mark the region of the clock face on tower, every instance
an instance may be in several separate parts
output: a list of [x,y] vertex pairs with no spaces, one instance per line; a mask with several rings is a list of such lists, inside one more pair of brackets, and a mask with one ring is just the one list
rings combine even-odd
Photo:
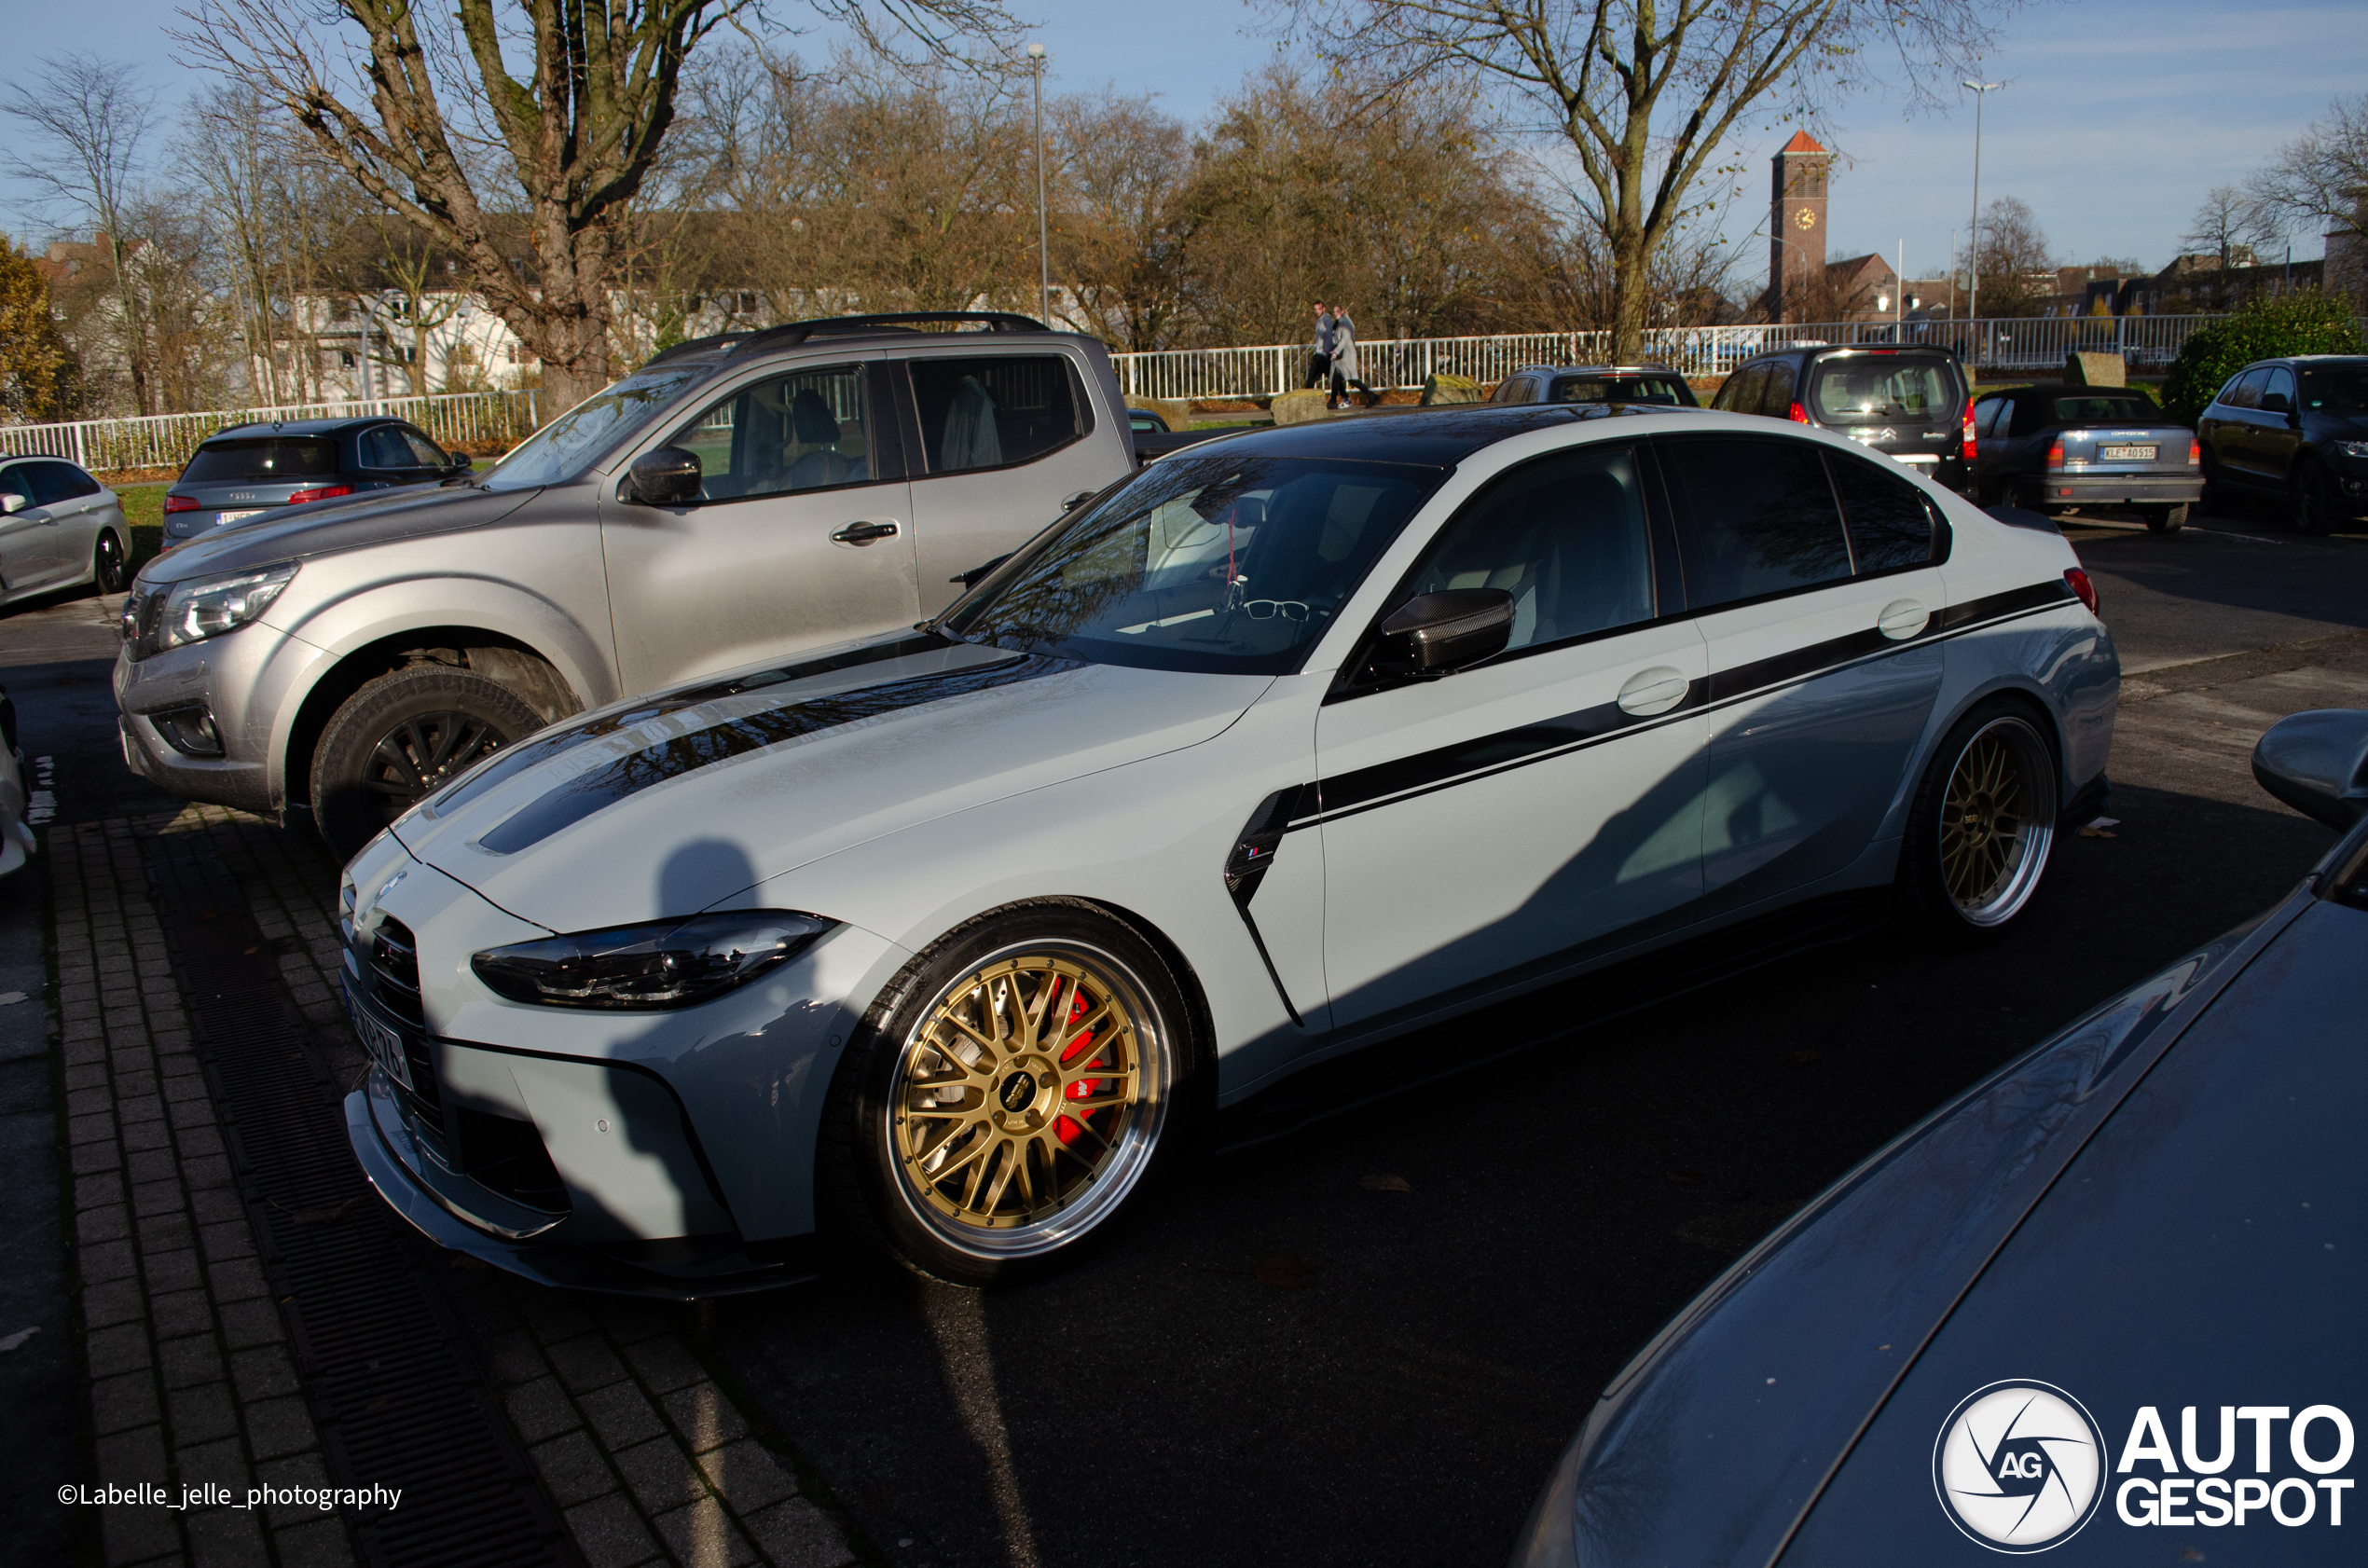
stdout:
[[1805,231],[1813,227],[1817,220],[1815,211],[1811,208],[1804,206],[1797,210],[1793,220],[1797,227]]

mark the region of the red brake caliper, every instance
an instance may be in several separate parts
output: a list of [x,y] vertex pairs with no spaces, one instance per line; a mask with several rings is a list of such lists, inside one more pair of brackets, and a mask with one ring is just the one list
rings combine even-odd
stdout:
[[[1077,1036],[1063,1052],[1062,1060],[1065,1065],[1093,1053],[1095,1032],[1089,1030]],[[1065,1146],[1072,1144],[1082,1131],[1076,1120],[1065,1115],[1055,1121],[1055,1134]],[[1065,1092],[1065,1097],[1073,1100],[1084,1098],[1098,1091],[1098,1080],[1081,1079],[1071,1083]],[[1084,1016],[1087,1002],[1072,982],[1071,988],[1072,999],[1066,1023],[1072,1025]]]

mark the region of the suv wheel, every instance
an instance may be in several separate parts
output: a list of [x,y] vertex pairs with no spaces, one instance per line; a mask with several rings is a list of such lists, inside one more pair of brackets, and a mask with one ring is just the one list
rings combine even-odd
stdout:
[[370,681],[338,708],[324,729],[313,755],[310,785],[315,825],[339,859],[349,858],[409,806],[485,756],[544,726],[540,715],[517,695],[480,673],[430,663],[408,667]]
[[2335,502],[2330,479],[2325,469],[2318,462],[2306,459],[2297,465],[2289,486],[2290,517],[2294,531],[2306,535],[2323,535],[2332,530],[2335,521]]

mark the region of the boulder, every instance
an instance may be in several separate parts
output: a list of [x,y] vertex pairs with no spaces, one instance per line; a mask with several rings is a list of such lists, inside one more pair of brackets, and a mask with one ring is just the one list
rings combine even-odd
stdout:
[[1271,411],[1276,427],[1320,420],[1331,417],[1331,411],[1326,407],[1326,393],[1313,389],[1303,389],[1275,395],[1271,402]]
[[2100,387],[2121,388],[2127,385],[2127,364],[2120,352],[2072,351],[2068,353],[2064,375],[2067,381],[2073,384]]
[[1128,407],[1144,409],[1157,413],[1164,420],[1171,432],[1183,432],[1191,426],[1191,405],[1188,399],[1154,399],[1130,395],[1124,400]]
[[1420,396],[1420,406],[1472,404],[1483,401],[1480,384],[1471,378],[1452,374],[1436,373],[1425,378]]

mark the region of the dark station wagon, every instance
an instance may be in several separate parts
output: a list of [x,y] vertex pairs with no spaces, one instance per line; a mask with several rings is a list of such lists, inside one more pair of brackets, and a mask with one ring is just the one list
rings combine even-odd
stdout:
[[1950,489],[1965,491],[1972,483],[1975,443],[1968,379],[1955,354],[1943,347],[1843,347],[1804,344],[1777,350],[1749,361],[1728,378],[1712,400],[1713,408],[1774,418],[1825,428],[1909,465]]

